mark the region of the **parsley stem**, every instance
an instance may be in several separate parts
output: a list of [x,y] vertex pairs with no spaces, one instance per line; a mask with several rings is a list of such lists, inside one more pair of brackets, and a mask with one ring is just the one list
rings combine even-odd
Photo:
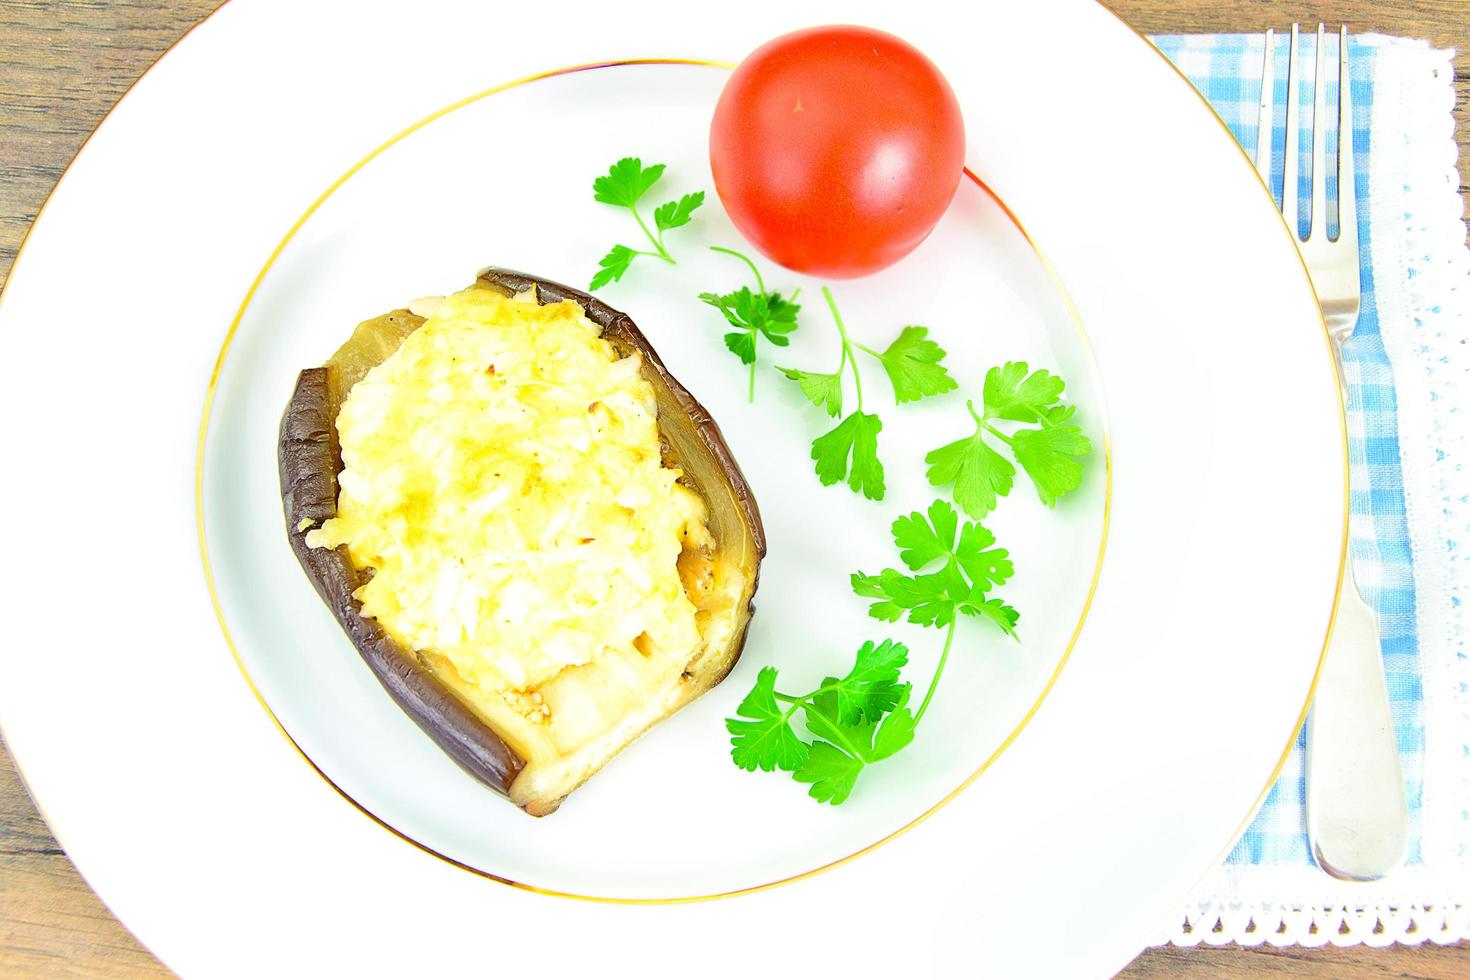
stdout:
[[943,648],[933,676],[925,696],[914,716],[915,727],[923,716],[931,700],[934,695],[943,672],[951,649],[958,621],[958,614],[951,619]]
[[862,413],[863,401],[860,373],[855,357],[851,354],[853,345],[848,336],[841,316],[831,292],[827,286],[822,286],[822,292],[841,337],[844,361],[839,363],[839,371],[840,375],[842,362],[850,361],[852,365],[858,413]]
[[882,354],[870,347],[856,341],[854,345],[857,349],[861,350],[877,359],[882,360]]
[[981,430],[987,431],[1009,446],[1014,446],[1014,440],[990,424],[988,416],[983,416],[975,411],[973,400],[966,402],[967,410],[976,423],[977,427],[977,432]]
[[806,704],[808,700],[812,695],[796,698],[773,691],[774,698],[790,703],[790,707],[782,714],[781,720],[783,724],[787,723],[795,712],[801,707]]
[[767,299],[767,294],[762,277],[755,263],[747,256],[735,250],[719,246],[710,246],[710,250],[715,252],[729,255],[743,261],[751,271],[757,283],[762,299]]
[[859,750],[842,732],[834,723],[825,733],[831,740],[837,742],[854,759],[861,763],[866,761],[866,754]]
[[664,247],[661,241],[653,235],[635,207],[628,208],[647,238],[655,247],[657,253],[644,253],[648,254],[655,254],[671,265],[677,264]]
[[1009,446],[1013,446],[1014,442],[1013,438],[1006,435],[997,429],[987,421],[983,421],[980,425],[997,438],[1001,440]]
[[[811,693],[800,697],[794,697],[777,692],[773,692],[775,699],[790,703],[791,707],[783,714],[783,723],[800,707],[815,707],[811,700],[834,686],[825,684]],[[844,735],[834,722],[822,736],[837,743],[855,759],[861,761],[865,760],[865,755],[852,743]]]
[[[756,280],[759,292],[763,303],[769,298],[759,269],[749,257],[735,250],[720,246],[710,246],[711,251],[732,256],[743,262],[750,270]],[[755,390],[756,368],[755,360],[752,360],[749,370],[748,395],[748,401],[753,402]],[[752,328],[751,333],[753,350],[758,342],[760,333]]]
[[[804,707],[814,707],[813,698],[835,687],[835,684],[825,684],[809,694],[796,697],[773,691],[773,695],[777,700],[789,703],[791,706],[783,713],[782,722],[786,723],[798,709]],[[853,758],[860,761],[865,761],[866,757],[840,730],[834,721],[822,736],[840,745]]]
[[840,680],[822,685],[810,693],[799,697],[784,694],[778,691],[773,692],[775,699],[798,705],[809,704],[812,699],[830,690],[834,690],[840,687]]

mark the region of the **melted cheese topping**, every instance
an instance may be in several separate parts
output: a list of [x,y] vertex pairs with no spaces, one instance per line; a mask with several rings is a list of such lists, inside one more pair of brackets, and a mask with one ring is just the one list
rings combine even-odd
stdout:
[[567,668],[611,658],[656,658],[683,667],[701,644],[694,608],[680,580],[680,551],[709,544],[703,500],[676,481],[681,471],[662,466],[653,387],[640,375],[641,357],[620,358],[575,302],[539,306],[532,292],[508,299],[489,289],[473,288],[414,308],[428,315],[425,323],[351,389],[336,420],[344,464],[337,515],[306,536],[311,547],[347,546],[353,563],[375,574],[355,595],[364,610],[404,646],[447,661],[465,684],[536,714],[539,700],[523,696]]

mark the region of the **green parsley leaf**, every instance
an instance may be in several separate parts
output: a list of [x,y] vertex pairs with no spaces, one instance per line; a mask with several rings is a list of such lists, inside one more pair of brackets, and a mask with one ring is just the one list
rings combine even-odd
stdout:
[[956,441],[929,452],[924,461],[930,465],[927,474],[929,482],[937,488],[952,484],[954,500],[971,518],[980,519],[993,510],[999,497],[1008,495],[1014,483],[1015,467],[986,443],[978,430],[974,435]]
[[596,290],[609,283],[620,280],[638,253],[632,249],[622,245],[615,245],[599,262],[599,270],[591,280],[590,289]]
[[1002,366],[990,368],[983,382],[983,401],[986,418],[997,418],[1023,422],[1037,422],[1060,399],[1066,383],[1059,377],[1043,369],[1027,375],[1028,365],[1024,362],[1008,362]]
[[880,600],[870,605],[870,615],[876,619],[895,622],[907,616],[909,622],[925,626],[946,626],[954,617],[958,603],[972,595],[972,589],[947,568],[938,572],[911,576],[894,569],[886,569],[875,576],[855,572],[850,580],[854,592],[860,596]]
[[1046,421],[1054,425],[1059,425],[1069,420],[1076,412],[1076,405],[1056,405],[1046,411],[1045,416]]
[[[1082,474],[1081,456],[1091,453],[1091,444],[1080,428],[1071,422],[1077,408],[1059,403],[1066,383],[1045,369],[1030,372],[1026,362],[1009,362],[988,371],[983,382],[983,413],[976,413],[973,402],[967,405],[976,427],[973,435],[933,450],[926,457],[929,481],[937,487],[954,483],[954,499],[969,516],[979,519],[995,507],[998,497],[1007,495],[1014,483],[1015,467],[986,441],[991,438],[1005,445],[1030,478],[1041,501],[1048,507],[1080,485]],[[997,420],[1030,423],[1036,428],[1020,428],[1009,436],[991,424]]]
[[1006,583],[1014,573],[1014,567],[1006,549],[992,547],[996,542],[994,535],[982,525],[966,522],[952,553],[955,560],[974,584],[986,589]]
[[795,771],[803,764],[807,754],[807,747],[790,727],[788,714],[782,710],[776,701],[774,688],[777,672],[775,667],[764,667],[759,673],[755,685],[737,708],[738,718],[726,718],[726,727],[731,736],[732,758],[736,765],[748,771],[760,770],[769,772],[774,770]]
[[[988,590],[1009,580],[1015,570],[1006,549],[995,547],[995,536],[980,524],[959,521],[954,509],[944,500],[935,500],[924,514],[917,511],[893,521],[892,534],[903,561],[915,575],[889,568],[876,575],[853,573],[850,583],[856,595],[871,600],[869,615],[892,623],[906,617],[910,623],[927,626],[948,626],[958,613],[990,619],[1014,637],[1015,612],[999,600],[988,600]],[[922,571],[942,562],[937,571]]]
[[927,339],[928,328],[908,325],[879,357],[893,387],[896,401],[901,404],[954,390],[958,385],[940,362],[946,353],[935,341]]
[[891,532],[895,543],[900,549],[900,559],[912,570],[920,570],[939,558],[950,555],[953,551],[958,520],[953,508],[944,500],[935,500],[928,509],[928,518],[917,511],[893,521]]
[[756,358],[756,342],[754,333],[730,332],[723,336],[724,343],[731,352],[735,353],[743,364],[753,364]]
[[1072,424],[1053,424],[1040,428],[1019,430],[1013,435],[1012,448],[1016,458],[1031,479],[1043,504],[1049,507],[1054,506],[1058,497],[1075,489],[1080,485],[1083,467],[1077,458],[1091,453],[1091,443],[1078,427]]
[[657,207],[654,212],[655,225],[660,232],[687,225],[691,219],[693,212],[701,206],[704,200],[704,192],[700,191],[690,194],[685,194],[676,201],[671,201]]
[[709,292],[702,292],[697,296],[702,302],[719,310],[729,324],[750,330],[749,318],[754,300],[754,295],[747,286],[739,290],[724,294]]
[[858,650],[853,668],[842,679],[830,678],[823,682],[833,698],[833,713],[839,724],[850,725],[876,721],[884,714],[894,709],[907,686],[899,683],[900,671],[909,658],[906,645],[885,639],[878,645],[869,640]]
[[749,397],[753,398],[758,339],[764,336],[773,346],[784,347],[790,344],[789,334],[797,328],[796,317],[799,305],[774,293],[762,293],[743,287],[727,294],[699,293],[700,300],[721,312],[728,324],[738,329],[724,335],[725,345],[746,365],[750,366]]
[[984,588],[1002,584],[1010,578],[1014,570],[1006,549],[993,548],[995,536],[981,525],[967,521],[960,527],[955,511],[947,501],[935,500],[928,509],[927,516],[916,511],[893,522],[892,531],[895,545],[899,547],[901,560],[913,571],[919,571],[942,558],[949,564],[960,567],[973,583]]
[[913,714],[906,706],[909,692],[905,690],[903,698],[904,704],[899,706],[883,720],[876,732],[869,758],[869,762],[876,762],[890,757],[909,745],[914,740],[917,723]]
[[[908,621],[921,626],[938,627],[948,626],[954,618],[961,602],[975,593],[951,565],[937,571],[914,576],[906,582],[899,581],[889,582],[889,586],[897,586],[892,593],[908,610]],[[900,572],[899,579],[904,579]]]
[[861,412],[854,412],[841,421],[834,429],[814,440],[811,453],[817,474],[823,485],[831,485],[845,478],[850,488],[872,500],[882,500],[885,492],[883,467],[877,455],[877,436],[883,426],[878,416]]
[[[904,616],[907,609],[889,597],[888,584],[884,582],[883,575],[871,575],[855,571],[850,578],[851,586],[855,594],[861,597],[880,600],[870,605],[869,615],[874,618],[890,622],[899,622]],[[898,576],[902,574],[892,570],[887,570]]]
[[[797,329],[797,315],[801,306],[794,301],[799,290],[786,297],[777,292],[768,292],[759,269],[753,260],[738,251],[720,246],[711,246],[711,250],[739,259],[750,271],[758,287],[753,291],[748,287],[722,294],[707,292],[699,294],[700,300],[720,311],[729,324],[749,336],[747,340],[737,342],[730,333],[725,336],[726,346],[734,352],[748,368],[747,398],[753,402],[755,393],[757,351],[759,339],[764,336],[773,346],[786,347],[790,342],[789,335]],[[697,207],[703,199],[702,193],[689,208]]]
[[990,621],[1013,639],[1017,638],[1016,627],[1019,617],[1019,613],[999,598],[980,600],[979,596],[960,605],[960,611],[967,615],[975,616]]
[[871,748],[876,722],[861,719],[851,722],[843,722],[839,716],[838,698],[833,687],[841,682],[836,678],[829,677],[824,679],[823,685],[805,706],[804,715],[807,728],[817,738],[826,740],[864,759]]
[[[818,740],[814,742],[803,765],[792,775],[795,781],[813,784],[809,794],[820,802],[839,805],[849,797],[859,776],[867,764],[891,757],[912,742],[915,734],[916,720],[907,707],[911,691],[910,684],[901,684],[895,690],[895,699],[891,712],[880,723],[870,719],[851,724],[844,723],[836,717],[836,701],[830,688],[813,698],[805,713],[807,727]],[[822,687],[828,688],[837,681],[829,677]]]
[[823,373],[777,367],[787,378],[798,383],[804,396],[816,406],[824,409],[829,416],[835,417],[841,414],[842,402],[841,374],[837,373]]
[[780,332],[789,333],[796,328],[796,319],[801,306],[792,299],[787,299],[777,292],[771,292],[766,295],[767,316],[769,323],[791,327]]
[[619,160],[611,166],[607,175],[596,178],[593,183],[594,197],[598,202],[633,209],[644,194],[660,179],[665,169],[665,164],[654,164],[644,169],[640,158],[626,157]]
[[720,311],[729,324],[751,335],[752,339],[752,360],[742,359],[743,363],[752,363],[753,356],[755,335],[763,336],[775,346],[784,347],[790,344],[789,334],[796,329],[796,314],[800,309],[799,305],[783,299],[777,294],[762,295],[745,286],[727,294],[699,293],[699,300]]
[[[913,740],[916,721],[907,707],[912,691],[911,685],[899,681],[899,671],[907,663],[907,648],[887,639],[881,643],[865,642],[856,654],[853,667],[843,678],[827,677],[813,693],[797,698],[775,692],[776,670],[770,666],[760,671],[755,686],[738,707],[738,717],[725,720],[732,737],[732,760],[744,770],[790,771],[795,781],[812,785],[809,794],[820,802],[838,805],[848,798],[865,765],[890,757]],[[788,719],[797,706],[802,707],[806,728],[814,740],[810,745],[791,729]],[[791,702],[792,708],[783,711],[779,701]]]
[[812,784],[808,794],[819,802],[840,805],[849,797],[858,777],[865,765],[864,761],[853,757],[824,741],[814,742],[803,763],[793,774],[793,779],[798,782]]

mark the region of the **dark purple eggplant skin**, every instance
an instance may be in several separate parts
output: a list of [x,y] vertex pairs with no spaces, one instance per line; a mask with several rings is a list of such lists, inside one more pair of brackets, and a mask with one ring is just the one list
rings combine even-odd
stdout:
[[413,653],[391,638],[374,620],[364,617],[352,593],[370,578],[352,564],[345,546],[332,550],[308,547],[305,533],[335,515],[337,504],[337,475],[342,467],[335,429],[335,410],[329,394],[327,367],[302,370],[281,422],[278,459],[285,519],[292,550],[318,592],[363,659],[393,700],[452,758],[477,780],[504,796],[524,763],[506,743],[432,674]]

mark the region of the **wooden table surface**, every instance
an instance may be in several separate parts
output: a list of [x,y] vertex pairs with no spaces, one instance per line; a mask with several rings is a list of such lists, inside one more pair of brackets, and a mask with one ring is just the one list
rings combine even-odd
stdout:
[[[52,0],[0,0],[0,288],[5,282],[23,236],[45,198],[84,139],[136,78],[175,40],[217,6],[217,0]],[[80,878],[35,811],[6,752],[0,746],[0,976],[164,976],[168,973],[111,915]],[[1113,0],[1109,5],[1136,29],[1148,33],[1258,30],[1327,21],[1330,27],[1345,21],[1351,29],[1429,38],[1439,46],[1456,47],[1457,136],[1461,149],[1461,192],[1470,195],[1470,0],[1286,0]],[[1164,948],[1145,951],[1121,976],[1131,978],[1194,977],[1441,978],[1470,977],[1470,944],[1444,948],[1428,944],[1420,947],[1322,949]]]

